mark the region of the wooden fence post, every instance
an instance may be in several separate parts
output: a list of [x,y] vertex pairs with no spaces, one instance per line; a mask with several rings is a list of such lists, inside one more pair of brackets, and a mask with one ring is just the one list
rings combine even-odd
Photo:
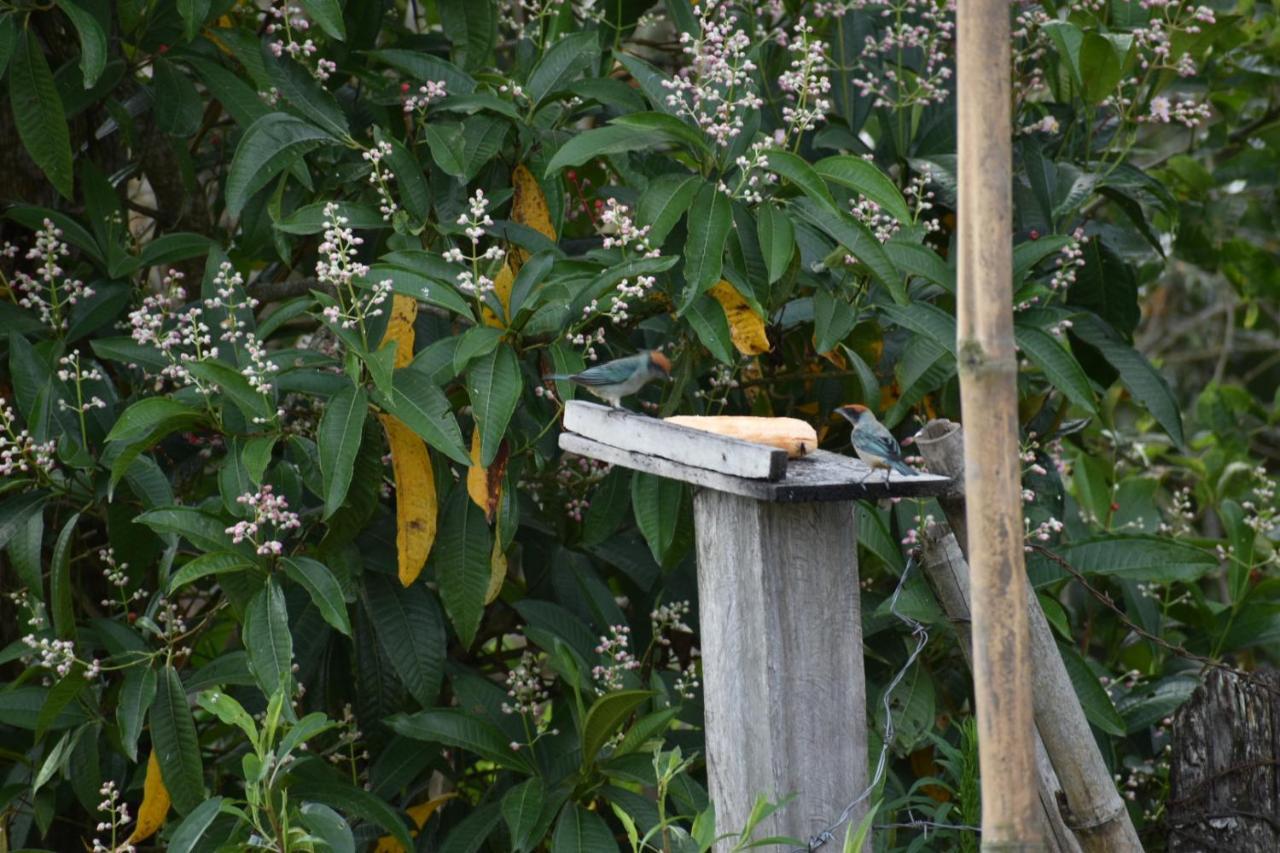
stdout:
[[[790,462],[783,451],[577,401],[567,404],[560,446],[567,451],[694,485],[708,774],[719,833],[741,830],[758,796],[796,798],[758,828],[757,836],[780,835],[806,840],[826,829],[867,786],[867,732],[857,572],[855,499],[896,495],[935,495],[949,487],[947,478],[930,475],[885,478],[851,457],[820,451]],[[856,822],[869,804],[864,801],[851,819]],[[734,840],[719,843],[717,851],[729,851]]]

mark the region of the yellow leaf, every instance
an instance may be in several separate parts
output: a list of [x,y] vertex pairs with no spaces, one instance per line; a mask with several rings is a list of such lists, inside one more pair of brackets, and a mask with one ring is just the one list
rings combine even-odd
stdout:
[[[494,282],[494,292],[503,308],[504,315],[510,317],[510,301],[515,274],[511,267],[511,262],[515,254],[509,254],[496,276]],[[482,310],[483,320],[486,325],[496,328],[503,328],[504,324],[501,318],[486,305]]]
[[156,754],[153,749],[148,760],[144,786],[143,799],[138,811],[136,827],[126,843],[135,844],[152,836],[164,823],[170,807],[170,796],[163,782],[161,772]]
[[729,282],[722,280],[710,290],[710,294],[717,300],[723,309],[729,324],[733,345],[744,355],[758,355],[769,351],[770,347],[763,320],[754,312],[746,301]]
[[[553,242],[557,241],[557,235],[551,222],[549,208],[544,194],[536,179],[526,166],[519,164],[514,169],[512,175],[513,196],[511,218],[514,222],[532,228]],[[528,251],[517,247],[513,251],[510,263],[516,273],[528,257]]]
[[496,599],[501,591],[507,572],[508,565],[507,558],[501,547],[501,537],[495,534],[493,548],[491,554],[491,573],[485,597],[485,605],[490,604]]
[[[430,816],[449,800],[457,796],[456,792],[451,792],[405,809],[418,828],[410,833],[415,838]],[[391,836],[384,836],[379,839],[373,853],[406,853],[402,845]]]
[[379,417],[386,433],[391,454],[396,486],[398,573],[400,581],[405,588],[411,585],[418,576],[425,564],[436,535],[438,505],[430,456],[422,439],[394,416],[382,413]]
[[487,468],[481,465],[481,441],[480,432],[477,428],[473,433],[470,452],[471,463],[467,475],[467,485],[468,495],[478,507],[485,511],[487,520],[492,522],[501,498],[503,477],[508,459],[508,447],[504,439],[493,461]]
[[391,312],[381,346],[385,347],[395,341],[396,348],[394,368],[402,368],[411,363],[413,358],[414,338],[414,324],[418,311],[418,303],[416,299],[400,294],[394,294]]

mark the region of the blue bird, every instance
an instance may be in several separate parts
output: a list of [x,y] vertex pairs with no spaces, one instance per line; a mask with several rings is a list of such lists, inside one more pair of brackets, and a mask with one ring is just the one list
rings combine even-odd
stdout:
[[632,356],[616,359],[603,364],[597,365],[575,374],[557,374],[546,378],[557,380],[566,380],[584,388],[596,396],[606,401],[612,408],[621,408],[621,398],[635,393],[653,380],[669,380],[671,364],[668,358],[656,350],[642,352]]
[[851,444],[859,458],[871,468],[884,470],[886,482],[891,470],[909,477],[919,473],[905,462],[899,443],[888,429],[882,425],[867,407],[857,404],[839,407],[836,411],[852,424]]

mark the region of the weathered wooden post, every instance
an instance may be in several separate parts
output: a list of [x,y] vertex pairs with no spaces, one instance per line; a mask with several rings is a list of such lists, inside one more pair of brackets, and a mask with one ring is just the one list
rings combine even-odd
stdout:
[[[946,490],[948,479],[931,475],[885,478],[851,457],[820,451],[789,462],[783,451],[584,402],[569,402],[559,443],[563,450],[694,485],[708,775],[720,833],[741,830],[759,794],[775,800],[793,794],[796,798],[760,828],[760,834],[809,838],[827,828],[867,785],[866,697],[863,670],[856,549],[855,499],[898,495],[933,495]],[[862,802],[851,819],[859,820],[868,803]]]

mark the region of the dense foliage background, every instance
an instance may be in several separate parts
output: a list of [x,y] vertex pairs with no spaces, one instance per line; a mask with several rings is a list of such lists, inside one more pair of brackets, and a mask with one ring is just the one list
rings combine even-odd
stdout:
[[[674,381],[630,403],[654,414],[738,412],[805,417],[832,449],[848,446],[833,406],[863,401],[904,439],[928,416],[959,418],[954,358],[954,11],[947,0],[740,3],[559,0],[246,3],[229,0],[0,0],[0,66],[9,100],[0,110],[0,293],[0,587],[0,849],[525,850],[705,850],[715,835],[752,829],[717,825],[704,786],[690,499],[682,486],[564,456],[555,445],[560,404],[574,389],[542,377],[649,347],[674,361]],[[1280,454],[1279,98],[1276,8],[1269,2],[1015,2],[1016,274],[1029,569],[1096,734],[1149,847],[1162,846],[1169,715],[1195,686],[1201,657],[1255,667],[1280,643],[1274,467]],[[890,771],[875,791],[878,850],[975,848],[979,807],[968,676],[953,637],[918,574],[909,578],[899,610],[932,636],[885,704],[881,693],[912,651],[911,627],[885,607],[931,503],[860,507],[860,556],[873,750],[880,750],[885,706],[895,708]]]

